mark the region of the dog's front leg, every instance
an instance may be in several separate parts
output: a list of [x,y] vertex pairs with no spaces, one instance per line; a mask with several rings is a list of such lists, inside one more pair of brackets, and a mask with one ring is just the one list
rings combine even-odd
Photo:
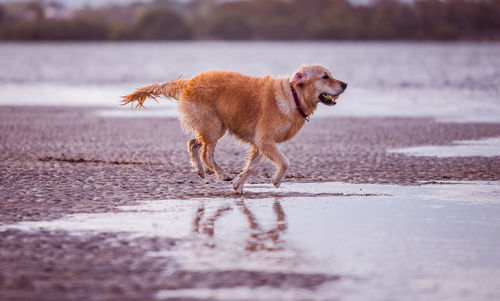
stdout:
[[274,142],[270,141],[266,141],[261,143],[259,148],[260,152],[264,154],[267,157],[276,165],[277,169],[276,173],[272,181],[276,188],[279,188],[285,173],[288,168],[289,164],[288,160],[279,150]]
[[236,192],[240,194],[242,193],[244,184],[250,175],[255,172],[262,158],[262,155],[257,148],[254,147],[251,151],[249,157],[247,164],[243,172],[239,175],[238,176],[233,183],[233,188]]

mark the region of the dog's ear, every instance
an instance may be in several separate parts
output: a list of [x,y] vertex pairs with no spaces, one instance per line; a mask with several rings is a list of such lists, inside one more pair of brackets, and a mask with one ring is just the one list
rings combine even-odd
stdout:
[[296,72],[292,79],[290,83],[294,85],[301,85],[305,83],[307,79],[306,76],[307,75],[303,72],[299,71],[297,72]]

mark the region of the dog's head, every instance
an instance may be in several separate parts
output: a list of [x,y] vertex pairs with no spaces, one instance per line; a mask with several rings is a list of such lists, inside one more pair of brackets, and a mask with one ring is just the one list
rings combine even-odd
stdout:
[[290,83],[297,89],[306,103],[314,109],[320,101],[321,102],[329,106],[335,105],[336,101],[340,94],[344,92],[347,86],[347,84],[334,78],[330,72],[325,67],[314,65],[310,65],[306,66],[302,66],[299,70],[298,69],[290,79]]

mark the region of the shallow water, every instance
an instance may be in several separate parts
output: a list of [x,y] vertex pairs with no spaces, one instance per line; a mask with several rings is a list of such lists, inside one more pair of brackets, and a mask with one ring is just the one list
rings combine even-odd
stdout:
[[470,140],[454,141],[451,145],[429,146],[421,146],[388,150],[390,151],[388,152],[401,153],[413,156],[422,156],[445,157],[463,157],[478,156],[491,157],[500,156],[500,137],[489,138],[476,140]]
[[[270,185],[249,185],[247,190],[252,198],[239,197],[222,199],[210,199],[143,201],[131,206],[121,206],[113,213],[77,214],[53,221],[27,222],[1,227],[28,231],[49,230],[64,230],[75,235],[89,235],[100,232],[118,232],[123,237],[166,237],[176,239],[175,247],[151,252],[145,256],[166,257],[175,262],[177,269],[193,271],[253,271],[269,273],[279,272],[300,275],[322,275],[332,280],[307,287],[290,285],[290,287],[246,286],[157,291],[157,298],[211,298],[221,300],[330,300],[338,298],[353,300],[398,300],[404,295],[406,300],[494,300],[500,297],[500,194],[500,182],[444,182],[417,186],[332,183],[284,183],[277,193]],[[258,198],[272,193],[276,193],[274,198]]]
[[[256,76],[271,74],[288,76],[302,64],[320,64],[329,68],[337,78],[349,83],[349,88],[334,108],[321,106],[315,116],[429,116],[445,121],[463,122],[480,121],[500,122],[500,43],[425,43],[323,42],[147,42],[139,43],[0,43],[0,66],[3,71],[0,75],[0,105],[97,105],[117,107],[121,96],[145,84],[165,81],[183,74],[187,78],[203,71],[217,69],[233,70]],[[153,113],[148,115],[170,117],[175,110],[175,102],[166,100],[160,105],[151,104]],[[111,116],[139,116],[125,110],[108,110],[98,113]]]

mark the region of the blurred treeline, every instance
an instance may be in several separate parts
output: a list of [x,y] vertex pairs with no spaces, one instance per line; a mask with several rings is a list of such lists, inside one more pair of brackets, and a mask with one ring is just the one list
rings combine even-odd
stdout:
[[344,39],[359,40],[363,39],[452,40],[460,39],[475,40],[500,40],[500,0],[417,0],[410,2],[402,2],[394,0],[376,0],[367,4],[354,4],[346,0],[255,0],[224,2],[212,0],[196,0],[185,2],[159,0],[153,2],[122,5],[112,5],[95,8],[68,9],[56,2],[37,1],[20,3],[16,2],[0,4],[0,39],[5,40],[173,40],[196,39],[259,39],[263,40],[330,39]]

